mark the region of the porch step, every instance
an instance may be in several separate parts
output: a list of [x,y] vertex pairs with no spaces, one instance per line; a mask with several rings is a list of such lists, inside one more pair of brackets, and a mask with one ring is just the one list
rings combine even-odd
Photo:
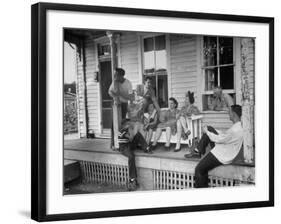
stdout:
[[80,166],[79,162],[71,160],[64,159],[64,182],[65,184],[78,179],[81,177],[81,173]]
[[111,129],[103,129],[102,133],[98,133],[94,134],[97,136],[95,136],[96,138],[109,139],[111,138]]
[[106,139],[110,139],[111,137],[111,135],[105,134],[96,134],[95,138],[96,137],[97,138]]

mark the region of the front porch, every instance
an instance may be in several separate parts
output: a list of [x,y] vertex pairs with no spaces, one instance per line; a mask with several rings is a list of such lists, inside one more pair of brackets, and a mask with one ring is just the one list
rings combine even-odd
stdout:
[[[86,139],[64,140],[64,159],[69,161],[75,161],[79,162],[83,182],[103,183],[107,183],[119,186],[126,185],[128,172],[127,163],[127,158],[116,151],[110,149],[110,139]],[[140,190],[180,189],[193,188],[194,180],[194,170],[196,165],[200,160],[196,158],[186,159],[183,157],[187,150],[186,144],[180,152],[173,152],[173,144],[171,151],[166,151],[161,144],[151,155],[138,150],[135,151],[136,159],[136,164],[138,171],[138,180],[140,184]],[[209,173],[209,184],[211,187],[226,186],[234,186],[248,184],[254,184],[255,174],[255,166],[243,163],[243,156],[238,156],[233,164],[216,168]]]

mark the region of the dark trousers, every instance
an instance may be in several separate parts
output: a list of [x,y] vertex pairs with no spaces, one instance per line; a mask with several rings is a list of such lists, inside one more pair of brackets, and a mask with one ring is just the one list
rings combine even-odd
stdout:
[[[206,151],[206,147],[210,144],[210,146],[212,149],[215,145],[215,143],[211,141],[206,133],[204,133],[201,138],[197,146],[198,151],[199,149],[200,154],[204,155]],[[209,126],[208,127],[207,126],[208,130],[209,131],[215,134],[218,134],[216,130],[213,127]]]
[[[208,187],[208,171],[209,171],[218,166],[222,165],[222,163],[218,161],[218,160],[210,151],[206,156],[202,158],[200,162],[197,165],[195,169],[195,183],[194,187],[197,188],[203,188]],[[211,148],[215,147],[215,143],[211,141],[207,134],[204,133],[198,144],[197,149],[199,150],[200,154],[204,155],[206,152],[206,148],[210,143]],[[212,127],[208,125],[208,131],[209,131],[215,134],[218,134],[216,130]]]
[[[126,103],[121,103],[121,118],[122,120],[126,118],[127,110],[127,108],[128,104]],[[114,145],[114,131],[113,126],[113,122],[112,120],[111,133],[111,149]]]
[[209,171],[218,166],[222,165],[222,163],[218,161],[218,160],[210,151],[206,156],[202,158],[202,159],[197,165],[195,169],[195,183],[194,187],[197,188],[207,188],[208,186],[208,171]]
[[139,132],[134,136],[133,141],[125,144],[120,144],[120,151],[124,156],[128,157],[128,161],[129,177],[130,179],[137,178],[137,172],[135,162],[135,156],[134,152],[137,148],[141,148],[143,151],[148,146],[143,136]]

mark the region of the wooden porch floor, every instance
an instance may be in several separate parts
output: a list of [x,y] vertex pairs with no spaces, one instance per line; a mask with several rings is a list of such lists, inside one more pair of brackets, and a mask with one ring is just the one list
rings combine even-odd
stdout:
[[[106,153],[119,154],[121,153],[117,151],[113,151],[110,147],[110,140],[108,139],[102,139],[97,138],[93,139],[76,139],[64,140],[64,150],[86,151],[89,152],[99,152]],[[135,150],[135,155],[138,156],[138,155],[143,156],[161,158],[166,158],[179,160],[192,161],[198,161],[201,159],[197,158],[190,158],[186,159],[184,156],[188,151],[187,145],[182,144],[182,149],[178,152],[174,152],[175,144],[171,144],[171,146],[170,151],[168,151],[164,148],[164,144],[162,143],[158,143],[158,147],[154,150],[152,154],[149,154],[144,152],[140,150]],[[233,165],[248,166],[254,166],[254,164],[250,164],[244,163],[243,158],[243,152],[241,151],[235,160],[234,159]]]
[[[119,154],[121,153],[117,151],[113,151],[110,147],[110,140],[108,139],[100,139],[97,138],[93,139],[81,139],[65,140],[64,143],[64,150],[75,150],[79,151],[98,152],[111,153],[115,154]],[[186,145],[182,145],[182,150],[178,152],[174,152],[175,144],[171,144],[171,148],[170,151],[165,150],[164,148],[164,144],[160,143],[159,143],[157,148],[154,150],[152,154],[149,154],[144,152],[140,150],[139,149],[135,150],[135,154],[138,155],[150,157],[164,158],[175,159],[183,160],[187,160],[188,159],[184,158],[184,154],[186,154],[188,150]],[[195,161],[199,161],[199,159],[197,158],[191,158],[188,160]]]

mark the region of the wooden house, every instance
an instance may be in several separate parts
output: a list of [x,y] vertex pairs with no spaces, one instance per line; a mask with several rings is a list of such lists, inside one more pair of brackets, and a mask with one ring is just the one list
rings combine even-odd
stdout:
[[245,131],[244,148],[244,160],[253,164],[254,158],[254,94],[255,42],[254,38],[210,36],[179,34],[171,34],[97,30],[88,30],[66,29],[64,35],[64,40],[77,45],[77,86],[79,130],[80,138],[86,138],[89,133],[94,133],[97,137],[109,137],[112,123],[112,100],[108,94],[108,88],[112,81],[112,72],[115,67],[122,67],[126,72],[125,77],[131,81],[134,88],[143,82],[145,76],[152,76],[158,100],[161,108],[167,108],[169,96],[178,99],[179,107],[183,106],[185,94],[188,90],[194,92],[196,105],[203,112],[202,124],[207,124],[219,129],[228,129],[231,125],[228,113],[224,111],[213,111],[209,109],[210,99],[214,85],[222,86],[224,92],[230,94],[236,103],[242,105],[243,111],[242,123]]

